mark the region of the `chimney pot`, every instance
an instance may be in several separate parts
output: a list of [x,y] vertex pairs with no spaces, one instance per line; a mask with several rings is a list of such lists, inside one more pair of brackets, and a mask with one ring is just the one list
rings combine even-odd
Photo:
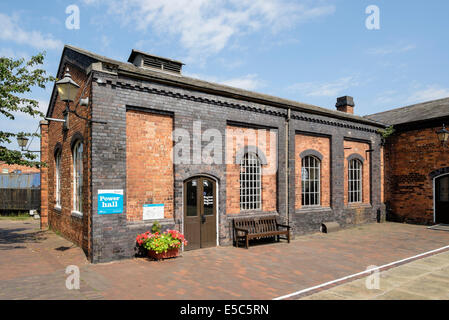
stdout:
[[336,107],[338,111],[354,114],[354,109],[355,105],[354,102],[353,97],[349,96],[338,97],[337,100]]

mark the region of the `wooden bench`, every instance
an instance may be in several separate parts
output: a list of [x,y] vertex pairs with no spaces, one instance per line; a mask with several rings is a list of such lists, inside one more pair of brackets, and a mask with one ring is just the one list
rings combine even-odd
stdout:
[[[237,218],[233,219],[234,235],[234,239],[237,247],[239,247],[239,241],[242,240],[245,242],[247,250],[249,248],[249,239],[257,239],[271,237],[277,237],[277,241],[280,241],[280,235],[286,235],[285,241],[286,239],[290,244],[290,226],[277,223],[276,216],[260,216],[258,217],[251,217]],[[286,229],[282,231],[280,228]]]

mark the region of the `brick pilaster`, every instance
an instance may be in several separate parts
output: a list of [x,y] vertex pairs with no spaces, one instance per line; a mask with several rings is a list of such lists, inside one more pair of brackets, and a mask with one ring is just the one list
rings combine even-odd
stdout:
[[[41,202],[40,221],[40,225],[41,229],[48,229],[48,166],[41,166]],[[48,121],[41,121],[40,124],[41,141],[40,145],[41,155],[41,162],[48,163],[49,158],[48,157],[49,153],[48,148]]]

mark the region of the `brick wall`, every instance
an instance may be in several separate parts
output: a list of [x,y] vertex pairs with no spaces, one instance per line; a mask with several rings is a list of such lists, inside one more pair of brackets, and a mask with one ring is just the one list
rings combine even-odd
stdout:
[[127,110],[126,115],[126,161],[127,183],[126,197],[127,211],[127,220],[136,221],[142,220],[143,216],[143,204],[164,204],[164,212],[165,218],[173,218],[173,198],[174,188],[173,165],[171,153],[173,148],[172,134],[173,126],[173,120],[171,116],[160,115],[137,111]]
[[442,147],[435,132],[441,128],[439,127],[415,130],[395,134],[388,139],[386,146],[386,172],[387,174],[386,187],[387,200],[391,209],[391,213],[390,218],[394,220],[424,224],[433,224],[433,179],[428,175],[436,170],[449,167],[449,148]]
[[276,155],[277,151],[277,133],[270,133],[270,130],[264,129],[259,129],[245,128],[233,126],[227,126],[226,131],[226,153],[227,160],[226,169],[226,178],[227,182],[226,189],[226,214],[237,214],[241,213],[240,206],[240,166],[236,160],[237,154],[247,146],[253,146],[257,143],[259,150],[266,156],[267,164],[262,165],[262,211],[267,212],[272,212],[277,210],[277,173],[277,159]]
[[322,156],[320,171],[321,170],[320,190],[321,196],[321,207],[330,207],[330,164],[330,138],[326,137],[321,137],[302,134],[297,134],[295,137],[295,187],[296,191],[295,196],[295,209],[301,209],[302,205],[302,179],[301,177],[302,161],[300,154],[307,150],[314,150],[320,153]]
[[[344,140],[344,146],[345,150],[344,151],[345,156],[344,165],[344,204],[348,206],[348,162],[347,158],[352,154],[356,154],[360,155],[363,159],[363,165],[362,169],[363,173],[362,190],[362,204],[370,204],[371,201],[370,196],[370,174],[371,170],[370,165],[370,153],[366,152],[366,151],[370,150],[370,144],[366,143]],[[358,204],[349,204],[352,206],[356,206]]]
[[[87,121],[77,117],[73,114],[69,114],[69,131],[64,131],[62,122],[50,121],[48,128],[49,133],[47,158],[48,162],[48,221],[50,228],[58,231],[65,237],[69,239],[81,247],[87,252],[89,247],[89,240],[90,221],[89,217],[91,208],[90,177],[90,136],[89,125]],[[72,215],[73,205],[73,169],[72,144],[74,135],[83,137],[83,216],[80,217]],[[70,104],[72,111],[80,96],[83,88],[87,85],[84,98],[90,96],[90,85],[87,81],[87,76],[82,70],[71,64],[66,64],[69,68],[73,80],[81,86],[76,100]],[[61,149],[61,208],[56,208],[55,185],[55,151],[59,145]],[[57,97],[54,110],[50,117],[60,119],[64,118],[63,113],[66,104]],[[77,112],[84,117],[90,117],[90,108],[82,107],[78,107]]]

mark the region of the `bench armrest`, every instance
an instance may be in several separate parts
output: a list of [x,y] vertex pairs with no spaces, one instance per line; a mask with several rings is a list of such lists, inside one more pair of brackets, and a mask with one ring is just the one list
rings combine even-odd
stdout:
[[278,228],[279,227],[283,227],[289,229],[291,229],[291,226],[280,224],[277,223]]
[[241,231],[245,233],[246,234],[250,233],[249,232],[248,229],[247,229],[236,227],[233,228],[237,231]]

